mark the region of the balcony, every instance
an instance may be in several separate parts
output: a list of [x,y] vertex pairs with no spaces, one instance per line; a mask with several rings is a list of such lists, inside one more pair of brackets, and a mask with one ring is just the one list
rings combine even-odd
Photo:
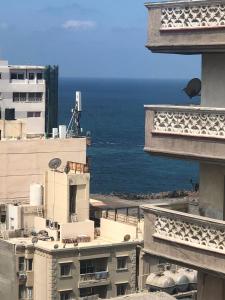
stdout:
[[193,1],[183,0],[173,0],[175,1],[170,1],[147,3],[146,6],[149,12],[149,22],[147,47],[154,52],[181,53],[192,53],[215,52],[223,52],[225,48],[225,3],[220,0],[208,1],[210,0],[197,0]]
[[204,270],[225,275],[225,222],[217,220],[166,209],[150,205],[142,206],[145,216],[145,223],[144,252],[163,257],[174,263],[184,265],[191,268]]
[[90,273],[80,274],[79,288],[89,287],[93,286],[97,286],[106,285],[110,283],[109,279],[109,275],[108,271],[100,271],[102,272],[98,272]]
[[194,159],[206,161],[219,162],[223,161],[225,158],[225,109],[190,106],[154,106],[150,105],[145,107],[146,113],[145,136],[145,151],[149,152],[153,154],[171,156],[181,158]]

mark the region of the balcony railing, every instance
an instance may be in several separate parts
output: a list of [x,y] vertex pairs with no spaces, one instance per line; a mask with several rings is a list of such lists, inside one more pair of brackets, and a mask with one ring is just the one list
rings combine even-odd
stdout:
[[102,281],[103,279],[103,281],[108,279],[108,271],[104,271],[100,272],[90,273],[80,274],[80,282],[97,281]]
[[148,214],[154,215],[153,220],[154,218],[152,237],[158,239],[168,241],[171,243],[176,243],[173,245],[181,244],[196,248],[219,253],[225,254],[225,222],[218,220],[189,214],[157,207],[155,206],[148,206]]
[[178,30],[191,30],[208,29],[225,28],[225,4],[219,4],[219,1],[212,3],[208,1],[195,1],[187,3],[187,1],[176,1],[176,2],[168,4],[164,7],[162,3],[161,16],[161,31]]
[[161,2],[154,2],[146,3],[146,6],[149,12],[149,22],[147,47],[154,52],[179,53],[199,53],[224,51],[225,45],[224,33],[225,27],[225,3],[221,0],[193,0],[168,0]]
[[186,106],[146,106],[146,110],[147,109],[154,111],[154,115],[152,133],[168,134],[192,136],[197,136],[217,138],[225,138],[225,109],[210,108]]

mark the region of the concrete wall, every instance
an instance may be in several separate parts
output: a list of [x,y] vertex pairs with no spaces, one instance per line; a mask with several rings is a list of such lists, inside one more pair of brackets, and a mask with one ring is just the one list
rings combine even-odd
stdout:
[[200,211],[201,215],[206,216],[211,218],[223,220],[224,214],[225,192],[225,165],[220,165],[205,163],[200,163],[200,194],[199,203]]
[[62,160],[62,168],[64,168],[67,161],[74,161],[86,164],[86,138],[76,138],[74,139],[38,139],[14,141],[13,140],[7,141],[1,141],[0,156],[0,162],[1,166],[0,173],[0,202],[25,201],[29,201],[29,194],[30,184],[37,183],[44,184],[44,173],[49,169],[48,164],[50,160],[57,157]]
[[198,295],[197,299],[200,300],[213,300],[211,299],[220,300],[224,300],[225,298],[225,280],[221,278],[212,276],[209,274],[202,272],[198,272]]
[[101,218],[101,236],[104,238],[115,241],[122,242],[124,241],[124,236],[128,234],[131,236],[131,241],[136,239],[137,237],[137,229],[135,226],[123,223],[116,222],[108,219]]
[[0,299],[8,300],[17,299],[18,299],[18,287],[16,271],[17,270],[16,263],[16,258],[14,254],[14,246],[2,240],[0,240]]
[[36,300],[43,299],[48,300],[57,299],[52,297],[54,292],[53,279],[54,272],[53,265],[53,260],[52,256],[46,253],[36,250],[34,256],[33,262],[34,274],[33,299]]
[[224,108],[225,106],[225,86],[224,82],[225,78],[225,52],[220,54],[202,54],[202,83],[201,102],[201,106],[209,107]]
[[80,235],[86,235],[90,237],[92,241],[94,238],[94,222],[89,220],[86,221],[82,222],[78,222],[63,224],[61,224],[60,229],[60,239],[74,239],[78,237]]
[[77,191],[75,201],[75,208],[77,219],[77,221],[84,221],[89,219],[89,185],[90,175],[86,173],[87,174],[69,174],[50,171],[46,174],[46,199],[45,203],[46,211],[46,218],[62,223],[72,222],[71,221],[69,213],[69,185],[77,185]]

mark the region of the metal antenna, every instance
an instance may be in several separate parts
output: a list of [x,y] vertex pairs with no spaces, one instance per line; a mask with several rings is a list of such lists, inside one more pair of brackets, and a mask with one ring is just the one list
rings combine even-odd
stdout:
[[76,107],[71,110],[72,114],[72,116],[70,120],[69,124],[67,128],[67,132],[66,133],[68,137],[76,137],[80,135],[81,133],[80,121],[82,108],[81,99],[81,92],[77,91],[79,92],[76,92],[75,106]]

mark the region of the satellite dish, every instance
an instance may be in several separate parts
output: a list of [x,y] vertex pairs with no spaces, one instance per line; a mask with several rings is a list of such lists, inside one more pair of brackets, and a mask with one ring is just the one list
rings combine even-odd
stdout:
[[201,80],[197,78],[193,78],[195,79],[190,80],[187,85],[183,90],[187,94],[189,98],[192,98],[196,96],[199,96],[201,91]]
[[131,238],[130,234],[126,234],[124,237],[124,241],[126,242],[130,240]]
[[54,249],[58,249],[59,247],[59,245],[58,244],[54,244]]
[[32,244],[36,244],[38,242],[38,238],[37,237],[33,237],[32,240]]
[[55,159],[50,160],[48,165],[50,169],[56,170],[61,164],[61,162],[62,164],[61,159],[57,158],[53,158]]

